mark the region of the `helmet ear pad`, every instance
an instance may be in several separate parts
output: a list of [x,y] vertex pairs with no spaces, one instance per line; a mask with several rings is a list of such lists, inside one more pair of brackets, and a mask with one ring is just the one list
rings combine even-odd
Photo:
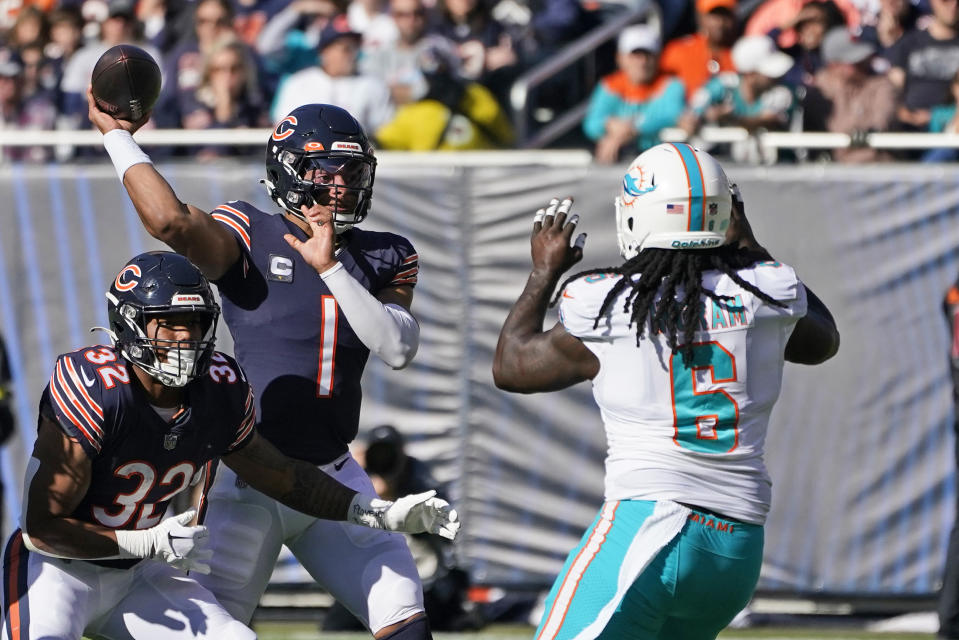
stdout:
[[[271,199],[288,212],[303,219],[301,207],[316,204],[332,207],[335,230],[339,233],[364,220],[368,213],[371,202],[376,163],[371,143],[359,123],[345,110],[334,105],[310,104],[295,109],[279,123],[268,141],[266,157],[266,186]],[[329,185],[317,184],[306,176],[308,169],[323,164],[348,167],[360,178],[332,190]]]
[[729,226],[732,204],[728,180],[720,164],[710,154],[683,143],[664,143],[653,147],[634,158],[624,176],[619,197],[615,201],[617,235],[621,253],[625,259],[630,259],[645,248],[686,249],[710,249],[726,244],[726,230]]

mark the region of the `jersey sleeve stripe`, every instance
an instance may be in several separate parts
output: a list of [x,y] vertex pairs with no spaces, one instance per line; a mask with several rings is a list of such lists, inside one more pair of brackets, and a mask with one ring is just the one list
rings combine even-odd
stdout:
[[250,226],[250,220],[248,216],[237,209],[228,205],[224,204],[225,205],[220,205],[217,209],[225,211],[235,216],[241,220],[247,228]]
[[67,370],[74,385],[81,393],[84,399],[87,401],[88,405],[97,415],[102,421],[103,415],[103,411],[101,406],[93,400],[86,390],[86,386],[84,385],[76,371],[74,363],[70,358],[65,360]]
[[233,219],[225,215],[214,212],[211,215],[214,219],[227,226],[233,229],[236,234],[240,237],[246,247],[249,252],[251,243],[249,235],[245,229]]
[[98,436],[102,436],[102,430],[97,419],[92,416],[84,406],[75,390],[70,386],[69,382],[63,372],[62,361],[58,361],[55,376],[56,387],[66,399],[70,401],[73,406],[93,433]]
[[405,265],[418,261],[418,254],[414,253],[403,260],[402,264]]
[[62,414],[75,426],[99,453],[101,446],[97,439],[92,436],[83,426],[75,415],[71,411],[69,407],[62,399],[52,378],[50,386],[50,395],[60,409]]
[[253,392],[249,386],[244,408],[244,416],[239,425],[237,439],[229,446],[231,450],[244,440],[252,430],[255,423],[255,408]]
[[240,426],[241,430],[238,436],[230,446],[230,450],[234,449],[239,444],[250,434],[254,426],[255,420],[255,416],[250,416],[243,421]]
[[402,271],[395,274],[394,279],[398,279],[412,276],[418,274],[418,265],[413,267]]
[[404,264],[404,268],[395,274],[392,281],[391,280],[390,285],[404,285],[409,284],[414,285],[417,283],[418,269],[418,265],[415,261],[408,264]]

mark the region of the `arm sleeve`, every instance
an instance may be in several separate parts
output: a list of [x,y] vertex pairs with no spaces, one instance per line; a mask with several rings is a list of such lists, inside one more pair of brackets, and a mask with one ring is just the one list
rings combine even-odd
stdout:
[[[418,347],[419,326],[409,311],[395,304],[383,304],[345,269],[341,262],[325,272],[321,276],[356,335],[369,349],[394,369],[403,368],[411,361]],[[394,278],[393,284],[404,284],[398,273]],[[409,276],[415,283],[416,269],[414,265]]]
[[227,452],[231,453],[241,449],[249,443],[254,433],[254,427],[256,420],[256,415],[254,397],[252,389],[248,383],[245,383],[246,391],[246,396],[242,416],[240,421],[236,428],[234,441],[229,445]]

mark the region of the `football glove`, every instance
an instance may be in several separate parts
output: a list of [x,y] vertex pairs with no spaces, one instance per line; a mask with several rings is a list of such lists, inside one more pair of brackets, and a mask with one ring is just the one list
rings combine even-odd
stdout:
[[404,496],[394,502],[357,494],[349,506],[348,521],[366,527],[413,534],[427,532],[453,541],[460,527],[457,512],[445,500],[435,497],[437,491],[431,490],[423,493]]
[[126,557],[155,558],[182,570],[206,574],[210,573],[209,561],[214,551],[208,547],[209,535],[206,526],[187,526],[197,513],[193,508],[180,514],[164,519],[159,525],[143,530],[116,530],[115,534],[122,554]]

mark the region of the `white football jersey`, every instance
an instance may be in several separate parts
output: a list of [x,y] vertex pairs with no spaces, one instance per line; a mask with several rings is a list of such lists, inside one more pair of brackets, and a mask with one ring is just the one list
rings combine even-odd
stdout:
[[672,353],[662,332],[647,330],[637,347],[635,324],[631,327],[624,305],[629,289],[621,292],[594,328],[602,303],[621,275],[589,275],[571,282],[562,293],[559,318],[567,331],[579,338],[600,360],[600,370],[593,381],[593,394],[602,414],[608,442],[605,489],[606,500],[644,499],[668,499],[709,509],[746,522],[763,524],[769,508],[771,483],[763,461],[764,443],[771,410],[780,393],[785,345],[798,319],[806,313],[806,292],[791,266],[767,261],[739,271],[740,277],[787,307],[769,305],[718,270],[703,274],[703,286],[734,299],[720,304],[704,296],[691,367],[684,366],[681,353]]

